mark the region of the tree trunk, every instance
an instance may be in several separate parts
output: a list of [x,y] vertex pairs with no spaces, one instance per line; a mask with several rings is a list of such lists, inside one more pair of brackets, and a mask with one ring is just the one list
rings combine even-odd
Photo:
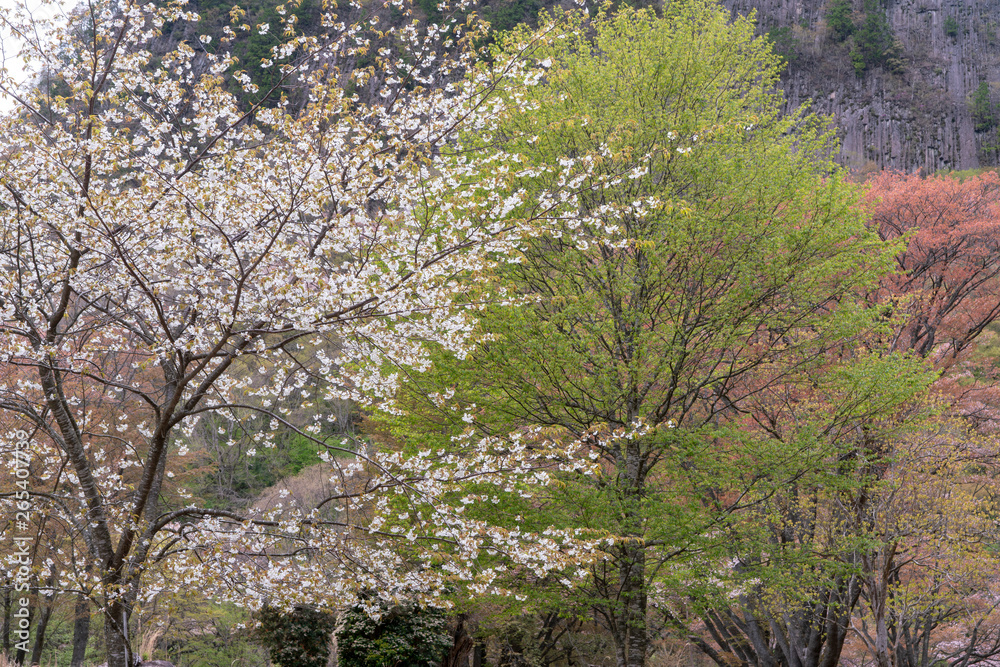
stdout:
[[613,634],[615,641],[618,667],[644,667],[648,643],[646,611],[647,607],[647,593],[645,583],[645,561],[643,501],[646,469],[641,442],[631,439],[623,446],[619,483],[622,497],[623,529],[625,541],[618,549],[619,596],[617,605],[611,612],[618,617],[615,622],[616,630]]
[[887,625],[884,616],[877,619],[876,624],[876,629],[874,653],[878,667],[893,667],[893,662],[889,648],[887,633]]
[[469,656],[473,649],[473,640],[465,630],[466,614],[460,614],[457,620],[457,624],[453,634],[453,645],[441,667],[469,667]]
[[894,558],[898,545],[894,542],[873,553],[862,558],[869,573],[867,584],[870,610],[875,624],[875,631],[873,653],[878,667],[894,667],[895,648],[890,645],[888,630],[888,621],[890,589],[891,580],[894,570]]
[[70,667],[82,667],[86,654],[87,645],[89,640],[90,622],[90,602],[86,596],[81,593],[78,597],[75,608],[75,612],[73,642],[73,652]]
[[2,648],[4,656],[10,656],[11,652],[10,633],[11,629],[10,623],[11,619],[11,596],[12,582],[10,582],[4,587],[3,600]]
[[[45,604],[40,604],[40,613],[35,630],[35,639],[31,655],[31,664],[41,663],[42,653],[44,646],[44,640],[47,628],[54,606],[54,594],[45,596]],[[53,575],[48,584],[51,591],[55,582]]]
[[627,547],[621,573],[622,583],[621,587],[623,611],[622,620],[625,627],[624,667],[644,667],[648,641],[646,622],[647,598],[644,579],[645,569],[645,551],[642,545]]
[[130,653],[127,634],[128,630],[128,616],[125,604],[119,600],[110,605],[104,615],[105,641],[106,645],[107,667],[135,667],[135,663]]
[[[18,649],[14,653],[13,660],[16,665],[25,665],[28,654],[27,650]],[[27,608],[28,618],[29,620],[35,617],[35,611],[34,607],[29,605]]]
[[[828,588],[814,589],[808,593],[813,602],[786,605],[778,615],[759,605],[759,595],[755,592],[739,598],[740,605],[707,612],[702,618],[710,639],[693,632],[688,636],[689,641],[720,667],[736,665],[760,667],[837,667],[850,627],[850,617],[860,594],[860,585],[855,576],[834,579]],[[671,627],[683,633],[690,631],[683,621],[667,614]]]
[[648,647],[647,610],[647,597],[645,585],[645,551],[643,545],[632,543],[623,545],[619,551],[619,595],[618,606],[610,608],[609,615],[614,619],[611,632],[615,645],[617,667],[644,667]]

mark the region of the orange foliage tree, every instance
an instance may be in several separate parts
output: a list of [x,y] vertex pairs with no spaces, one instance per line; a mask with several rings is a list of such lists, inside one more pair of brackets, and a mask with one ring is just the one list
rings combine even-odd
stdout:
[[[834,392],[817,377],[808,382],[774,382],[739,405],[747,417],[741,432],[760,430],[781,441],[793,439],[805,423],[843,452],[838,460],[827,462],[839,468],[843,484],[809,484],[806,477],[765,501],[747,519],[758,523],[762,541],[772,544],[772,555],[786,552],[785,562],[770,571],[773,582],[753,570],[742,593],[710,608],[688,638],[719,664],[833,665],[846,663],[925,667],[941,659],[953,664],[976,664],[1000,653],[989,540],[983,520],[994,508],[984,483],[995,462],[995,445],[988,437],[974,437],[966,429],[995,420],[996,387],[976,348],[1000,313],[997,291],[1000,268],[1000,177],[991,172],[965,181],[886,172],[872,179],[868,193],[870,227],[885,241],[897,242],[896,272],[883,277],[868,303],[883,310],[885,328],[843,344],[832,360],[864,354],[886,359],[899,355],[923,362],[938,375],[933,388],[946,400],[939,411],[917,401],[874,421],[869,417],[838,419]],[[826,560],[806,561],[808,553],[827,554]],[[797,569],[791,557],[801,553],[804,564]],[[852,628],[858,641],[845,648]],[[955,422],[934,414],[954,412]],[[796,577],[793,586],[781,577]],[[888,381],[901,384],[902,375]]]
[[[865,609],[859,619],[858,633],[875,664],[926,665],[938,660],[970,664],[989,659],[999,652],[994,604],[982,604],[996,584],[991,577],[967,576],[992,559],[981,525],[973,531],[968,520],[956,529],[956,521],[940,522],[945,515],[970,519],[992,511],[988,496],[983,490],[982,472],[995,463],[995,446],[990,439],[962,435],[963,425],[940,426],[920,457],[913,454],[914,442],[896,443],[893,461],[873,497],[869,514],[876,542],[863,556]],[[992,370],[980,363],[975,344],[1000,315],[1000,299],[996,298],[1000,267],[1000,175],[990,172],[965,180],[885,172],[872,179],[869,198],[873,208],[870,225],[885,240],[905,238],[905,248],[897,254],[898,273],[885,279],[875,297],[892,323],[890,337],[882,342],[887,350],[915,354],[930,360],[941,374],[935,388],[950,400],[950,410],[975,427],[995,423],[997,399]],[[942,509],[942,503],[952,503],[951,511]]]
[[994,289],[1000,270],[1000,177],[994,171],[963,181],[947,177],[924,178],[892,172],[884,172],[872,180],[869,196],[874,205],[871,224],[884,240],[908,236],[905,250],[897,255],[899,272],[883,282],[883,298],[899,310],[902,324],[890,346],[892,350],[910,350],[941,361],[958,359],[978,335],[1000,315],[1000,300],[996,299]]

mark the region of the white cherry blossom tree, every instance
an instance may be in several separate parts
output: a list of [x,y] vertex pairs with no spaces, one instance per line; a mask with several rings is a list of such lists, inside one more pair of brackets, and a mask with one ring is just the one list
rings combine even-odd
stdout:
[[[93,601],[103,612],[109,667],[132,667],[129,618],[137,606],[176,582],[225,594],[251,607],[309,601],[343,605],[364,589],[384,597],[430,598],[459,584],[474,592],[500,592],[510,564],[543,574],[587,559],[587,548],[567,534],[535,535],[502,530],[464,517],[462,504],[488,500],[487,487],[514,492],[549,480],[544,468],[569,465],[565,450],[547,449],[538,434],[467,443],[466,453],[442,456],[356,451],[324,436],[322,418],[303,426],[282,398],[304,390],[376,404],[390,398],[399,374],[421,371],[429,344],[461,351],[469,329],[464,310],[475,306],[477,278],[525,236],[576,205],[588,166],[570,159],[553,168],[555,188],[530,198],[506,186],[520,167],[513,156],[463,151],[462,134],[488,135],[518,97],[493,94],[505,81],[536,82],[545,65],[514,58],[474,67],[476,27],[408,25],[388,36],[342,18],[360,7],[325,12],[321,35],[302,35],[284,6],[285,26],[243,26],[238,12],[226,34],[279,28],[285,37],[268,64],[281,70],[280,90],[298,91],[295,104],[273,92],[270,105],[245,105],[230,93],[233,80],[249,91],[255,86],[222,45],[191,39],[166,54],[155,53],[164,24],[199,20],[181,1],[144,5],[134,0],[90,0],[65,24],[39,25],[22,7],[0,10],[0,23],[24,39],[20,55],[38,75],[29,86],[0,73],[0,89],[18,108],[0,118],[0,412],[0,448],[13,451],[18,428],[31,439],[33,516],[56,517],[74,557],[33,563],[36,576]],[[234,420],[261,414],[270,427],[251,435],[265,448],[281,428],[313,439],[329,463],[333,490],[318,507],[281,507],[243,513],[189,505],[172,477],[199,419]],[[375,103],[347,93],[365,88]],[[355,67],[364,54],[374,56],[369,67]]]

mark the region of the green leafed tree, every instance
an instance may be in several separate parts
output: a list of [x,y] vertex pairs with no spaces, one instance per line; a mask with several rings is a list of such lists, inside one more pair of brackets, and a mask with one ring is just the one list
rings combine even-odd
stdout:
[[852,8],[850,0],[833,0],[828,7],[826,15],[827,22],[832,38],[839,42],[844,41],[853,34],[855,28],[852,15]]
[[877,0],[866,0],[864,4],[864,19],[854,32],[854,45],[850,53],[857,75],[861,76],[867,69],[877,66],[885,66],[895,72],[900,67],[898,57],[900,46],[893,33],[884,9]]
[[945,18],[943,26],[944,33],[948,36],[954,39],[958,36],[960,29],[957,19],[953,16],[949,16]]
[[970,107],[973,120],[975,124],[975,128],[977,132],[986,132],[996,127],[997,121],[996,113],[992,102],[988,82],[982,81],[974,92],[970,101]]
[[[533,194],[551,185],[538,168],[574,157],[593,161],[593,196],[522,247],[520,261],[497,271],[493,289],[523,302],[517,309],[498,305],[482,311],[480,346],[465,361],[441,359],[436,370],[410,383],[403,401],[411,411],[392,425],[391,433],[417,447],[451,447],[451,436],[470,426],[492,433],[538,424],[549,436],[586,441],[599,472],[572,477],[532,500],[496,497],[470,512],[501,514],[527,530],[537,521],[614,535],[578,598],[612,634],[619,666],[643,665],[648,654],[652,605],[682,631],[688,622],[669,613],[680,598],[692,609],[729,596],[774,547],[753,513],[796,479],[819,485],[844,472],[836,463],[845,441],[832,436],[914,397],[928,381],[911,362],[845,354],[845,344],[874,326],[871,313],[854,304],[854,294],[872,287],[889,266],[888,248],[866,229],[858,191],[845,182],[829,158],[835,148],[822,120],[803,113],[784,115],[777,85],[780,62],[766,39],[754,37],[754,23],[701,0],[670,3],[661,17],[646,11],[564,15],[532,56],[549,69],[541,86],[508,93],[527,98],[531,111],[511,116],[507,129],[487,141],[521,155],[520,187]],[[756,404],[800,391],[807,386],[838,398],[821,425],[807,416],[783,431],[750,419]],[[534,580],[524,595],[544,603],[547,580]],[[439,387],[451,384],[461,387],[449,399]]]

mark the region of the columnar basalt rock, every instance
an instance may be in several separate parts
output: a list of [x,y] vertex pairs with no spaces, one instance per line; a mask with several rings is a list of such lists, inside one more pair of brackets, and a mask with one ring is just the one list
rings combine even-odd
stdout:
[[[1000,0],[889,0],[884,10],[898,47],[889,64],[871,68],[858,77],[850,57],[851,40],[837,44],[830,36],[825,17],[828,3],[823,0],[722,0],[731,11],[744,15],[755,9],[762,32],[781,27],[793,42],[793,58],[782,81],[789,108],[811,101],[814,110],[832,116],[842,140],[840,161],[855,169],[887,168],[928,172],[951,169],[967,169],[998,164],[998,126],[978,127],[970,104],[975,91],[986,81],[995,105],[1000,99]],[[863,14],[862,1],[854,0],[855,19]]]

